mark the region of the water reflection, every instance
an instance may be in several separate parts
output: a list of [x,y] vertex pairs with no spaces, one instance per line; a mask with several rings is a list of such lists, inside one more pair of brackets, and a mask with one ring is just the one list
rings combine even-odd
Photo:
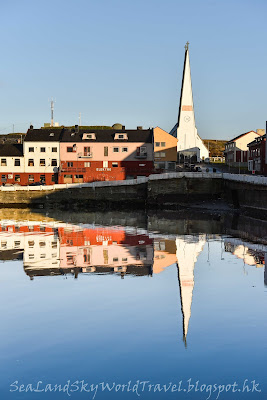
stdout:
[[230,253],[235,257],[242,260],[246,267],[254,266],[258,268],[265,267],[264,281],[266,286],[266,264],[267,250],[266,246],[251,243],[235,238],[204,234],[194,235],[161,235],[141,229],[120,226],[110,227],[87,225],[68,224],[51,220],[43,221],[34,220],[28,221],[2,220],[0,224],[0,257],[1,261],[16,260],[22,260],[25,273],[32,281],[36,277],[54,276],[58,275],[71,276],[77,279],[79,274],[88,275],[97,274],[101,275],[114,274],[123,278],[129,275],[137,277],[154,275],[164,273],[167,267],[176,264],[178,273],[177,288],[180,294],[180,301],[183,323],[183,339],[186,346],[192,307],[194,284],[195,286],[194,272],[197,262],[205,246],[207,246],[207,255],[209,259],[209,240],[221,241],[222,247],[221,259],[224,253]]

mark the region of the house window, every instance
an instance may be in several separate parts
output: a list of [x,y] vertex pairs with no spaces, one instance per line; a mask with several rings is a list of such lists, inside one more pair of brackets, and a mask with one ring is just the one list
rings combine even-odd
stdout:
[[160,155],[160,157],[165,157],[165,152],[161,152]]
[[45,147],[41,147],[40,150],[40,152],[46,152],[46,148]]
[[118,167],[118,163],[116,162],[112,162],[112,167]]
[[124,139],[124,135],[123,134],[119,134],[118,137],[120,139]]
[[40,166],[45,166],[45,159],[40,159]]
[[28,166],[34,166],[34,160],[33,159],[29,159],[28,162]]
[[1,178],[2,182],[5,182],[7,180],[6,175],[2,175]]
[[73,162],[67,162],[67,166],[68,168],[73,167]]
[[30,182],[34,182],[34,175],[29,175],[28,180]]
[[114,257],[113,260],[113,262],[118,262],[118,257]]
[[108,148],[106,145],[104,148],[104,156],[108,156]]
[[29,147],[29,152],[34,152],[34,147]]
[[128,148],[127,147],[123,147],[122,150],[122,152],[128,152]]
[[122,258],[122,262],[127,262],[127,258]]
[[52,152],[57,152],[57,147],[52,147]]
[[114,147],[113,150],[113,152],[118,153],[119,152],[119,148],[118,147]]
[[90,147],[84,147],[84,156],[89,156],[91,152],[90,149]]
[[83,175],[75,175],[75,179],[83,179]]
[[40,175],[40,181],[41,183],[45,183],[46,181],[45,175]]
[[20,182],[20,175],[15,175],[15,182]]
[[108,161],[103,161],[103,168],[108,168]]
[[84,167],[91,167],[91,162],[84,162]]
[[142,147],[137,147],[136,150],[136,154],[137,156],[141,156],[146,157],[147,153],[147,150],[145,146],[140,146]]
[[7,166],[7,160],[5,159],[1,159],[1,166]]
[[157,142],[155,143],[156,147],[160,147],[160,142]]
[[164,147],[166,146],[166,143],[165,142],[161,142],[161,146]]
[[51,178],[51,180],[54,184],[55,182],[55,175],[53,174]]
[[67,152],[73,152],[73,150],[74,152],[73,147],[67,147]]
[[29,248],[33,248],[34,247],[34,243],[36,242],[32,241],[28,241],[28,246]]
[[53,166],[57,166],[57,160],[56,159],[52,159],[51,164]]
[[15,159],[14,164],[14,166],[20,166],[20,159]]

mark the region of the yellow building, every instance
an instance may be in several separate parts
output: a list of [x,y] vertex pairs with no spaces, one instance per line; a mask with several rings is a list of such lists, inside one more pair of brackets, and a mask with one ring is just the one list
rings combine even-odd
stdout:
[[175,170],[176,163],[177,159],[177,139],[162,129],[157,126],[154,130],[154,165],[156,169],[160,169]]

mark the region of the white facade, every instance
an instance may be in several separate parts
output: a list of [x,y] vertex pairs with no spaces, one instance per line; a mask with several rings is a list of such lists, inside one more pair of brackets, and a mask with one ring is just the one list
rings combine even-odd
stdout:
[[1,155],[0,160],[1,173],[10,173],[19,174],[24,172],[24,157],[22,156],[2,156]]
[[60,147],[59,142],[55,141],[24,141],[24,148],[25,170],[26,173],[55,173],[60,165]]
[[177,137],[178,141],[177,146],[178,156],[180,151],[186,155],[186,152],[191,153],[195,153],[197,156],[197,161],[208,158],[209,156],[209,152],[202,140],[198,134],[195,122],[194,108],[190,66],[188,45],[186,47],[184,66],[183,77],[181,92],[180,106],[179,111],[178,122],[172,130],[171,133],[172,135]]

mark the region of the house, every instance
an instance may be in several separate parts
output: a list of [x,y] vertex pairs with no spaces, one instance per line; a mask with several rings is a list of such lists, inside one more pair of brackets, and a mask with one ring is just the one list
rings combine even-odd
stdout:
[[248,158],[248,149],[247,147],[249,143],[253,141],[257,137],[261,137],[262,131],[258,132],[258,131],[250,131],[242,134],[234,138],[226,143],[224,152],[225,158],[225,163],[231,166],[247,166]]
[[23,152],[23,144],[11,144],[0,144],[0,152],[1,184],[23,184],[24,161]]
[[266,133],[262,136],[256,137],[252,142],[248,144],[248,149],[249,154],[248,159],[248,170],[252,172],[253,171],[254,171],[259,174],[266,175],[267,175],[266,153]]
[[175,170],[176,166],[177,156],[177,142],[178,142],[177,138],[168,133],[162,129],[158,127],[154,128],[154,165],[155,169]]
[[147,176],[151,174],[153,170],[153,129],[144,130],[140,128],[136,130],[128,130],[124,128],[119,130],[113,129],[92,130],[76,126],[73,128],[64,128],[62,134],[60,141],[60,158],[59,183],[69,183],[86,182],[106,180],[122,180],[139,176]]
[[135,130],[127,130],[122,126],[112,128],[96,129],[84,127],[44,127],[36,130],[31,125],[22,144],[6,144],[0,145],[0,168],[2,184],[12,184],[17,183],[21,185],[45,184],[50,185],[56,183],[72,183],[89,182],[101,180],[123,180],[129,178],[135,178],[139,176],[148,176],[153,172],[154,166],[153,137],[153,129],[143,130],[140,126]]
[[23,143],[24,149],[25,168],[23,182],[22,184],[30,184],[36,182],[41,182],[48,185],[53,184],[58,182],[58,170],[60,159],[59,151],[60,147],[60,140],[63,128],[59,128],[53,127],[49,128],[33,129],[32,124],[27,133]]

